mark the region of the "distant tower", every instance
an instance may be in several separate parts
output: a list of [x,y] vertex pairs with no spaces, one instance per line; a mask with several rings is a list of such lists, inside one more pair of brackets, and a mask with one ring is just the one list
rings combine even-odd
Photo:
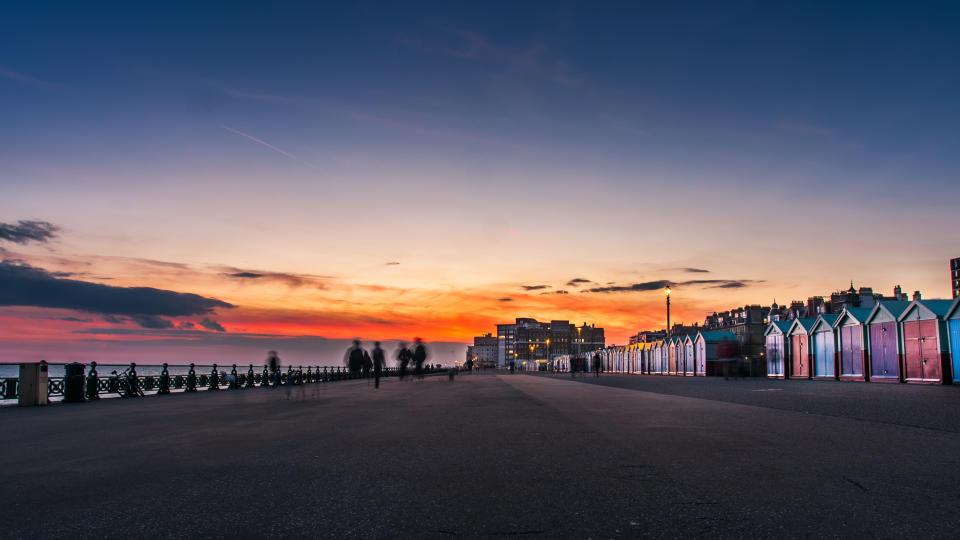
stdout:
[[952,287],[953,298],[960,296],[960,257],[956,257],[950,261],[951,273],[951,283]]

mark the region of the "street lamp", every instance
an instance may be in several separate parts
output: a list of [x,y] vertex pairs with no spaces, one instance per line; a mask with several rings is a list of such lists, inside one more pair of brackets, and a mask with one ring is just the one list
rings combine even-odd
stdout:
[[550,338],[546,339],[547,353],[547,367],[548,365],[547,371],[552,371],[552,360],[550,352]]
[[667,336],[669,337],[671,332],[670,321],[670,298],[671,290],[668,285],[664,290],[666,298],[666,310],[667,332]]

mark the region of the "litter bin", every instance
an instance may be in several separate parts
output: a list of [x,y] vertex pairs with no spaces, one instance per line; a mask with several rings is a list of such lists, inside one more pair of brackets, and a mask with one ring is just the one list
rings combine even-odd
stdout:
[[85,402],[84,389],[84,365],[75,362],[65,365],[64,388],[63,387],[64,402]]
[[46,405],[48,401],[48,364],[44,361],[37,363],[20,363],[19,398],[19,405],[23,406],[30,405]]

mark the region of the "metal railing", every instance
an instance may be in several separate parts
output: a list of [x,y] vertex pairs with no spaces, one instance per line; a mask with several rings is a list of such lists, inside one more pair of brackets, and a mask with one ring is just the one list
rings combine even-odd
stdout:
[[[329,366],[288,367],[273,372],[266,366],[249,365],[245,371],[233,365],[228,373],[215,364],[208,366],[190,365],[186,374],[169,374],[169,366],[139,366],[161,369],[158,375],[138,375],[135,366],[102,378],[97,370],[97,365],[94,361],[84,373],[70,376],[47,378],[47,398],[64,398],[71,397],[70,401],[80,401],[78,393],[86,400],[95,400],[101,397],[134,397],[185,392],[232,390],[286,386],[354,380],[374,377],[373,370],[352,372],[343,367]],[[0,378],[0,400],[17,400],[19,391],[19,377]],[[400,377],[400,369],[395,367],[382,368],[381,377]],[[425,366],[422,373],[429,374],[444,370],[438,366]],[[416,373],[415,369],[407,369],[406,374],[413,377]],[[67,396],[70,384],[74,390],[71,396]],[[180,369],[187,366],[172,366]]]

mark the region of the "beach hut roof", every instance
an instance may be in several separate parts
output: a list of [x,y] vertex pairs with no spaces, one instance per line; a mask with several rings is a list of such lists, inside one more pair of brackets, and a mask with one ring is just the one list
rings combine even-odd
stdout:
[[720,331],[704,332],[702,331],[697,334],[696,340],[702,340],[706,342],[718,342],[722,341],[737,340],[736,336],[733,332],[725,331]]
[[793,334],[799,328],[805,333],[809,333],[812,326],[819,319],[815,318],[796,318],[792,323],[789,330],[788,329],[788,334]]
[[789,331],[792,321],[771,321],[765,330],[764,335],[769,335],[775,328],[781,333],[785,335]]
[[874,308],[845,308],[834,323],[834,327],[839,327],[847,318],[851,319],[862,325],[863,325],[872,312]]
[[926,317],[939,318],[944,318],[954,302],[953,300],[939,299],[933,299],[929,300],[913,300],[898,318],[898,321],[902,321],[905,317],[915,309],[919,309]]
[[901,315],[911,303],[910,301],[897,301],[881,301],[872,309],[870,314],[866,319],[865,324],[870,324],[881,311],[888,313],[893,320],[898,320]]
[[839,314],[820,314],[810,329],[811,333],[816,331],[823,326],[831,327],[831,331],[836,322],[839,318]]
[[958,296],[948,310],[944,317],[945,319],[960,318],[960,296]]

